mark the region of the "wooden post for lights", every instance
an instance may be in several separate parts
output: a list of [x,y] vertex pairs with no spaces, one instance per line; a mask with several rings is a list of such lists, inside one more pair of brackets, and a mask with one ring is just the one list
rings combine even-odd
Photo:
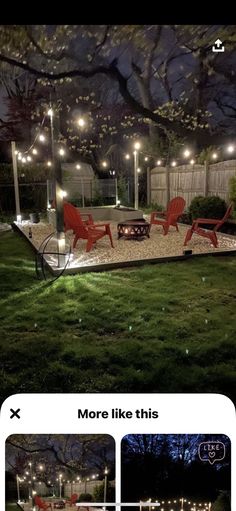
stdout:
[[[58,266],[60,267],[64,266],[65,262],[65,256],[63,255],[65,252],[65,243],[64,224],[63,201],[62,176],[62,171],[61,162],[55,148],[54,132],[55,132],[57,139],[59,134],[59,118],[55,114],[52,109],[50,104],[51,115],[50,113],[51,140],[51,146],[53,167],[53,171],[54,191],[55,195],[56,217],[56,226],[58,245]],[[53,116],[55,120],[53,122]]]
[[16,220],[20,222],[21,220],[20,202],[19,195],[19,188],[18,177],[17,162],[16,149],[16,145],[15,141],[12,141],[11,143],[12,159],[13,168],[14,184],[15,199],[16,213]]
[[[107,496],[107,479],[108,471],[106,466],[105,469],[104,476],[105,474],[104,483],[104,503],[106,502]],[[106,511],[106,507],[104,507],[104,511]]]
[[20,501],[20,483],[18,474],[16,475],[17,491],[17,497],[19,503]]
[[139,196],[138,183],[138,150],[135,150],[134,153],[134,208],[137,209],[138,209],[138,204],[139,200],[138,194]]

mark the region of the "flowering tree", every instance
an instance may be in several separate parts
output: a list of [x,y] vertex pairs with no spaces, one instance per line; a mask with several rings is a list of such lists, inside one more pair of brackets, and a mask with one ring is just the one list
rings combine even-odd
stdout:
[[[209,123],[209,109],[212,116],[212,102],[216,105],[223,83],[229,88],[235,85],[235,77],[228,66],[232,64],[235,42],[235,31],[233,26],[222,27],[214,26],[132,26],[128,25],[116,26],[65,25],[61,26],[2,26],[0,33],[1,48],[0,61],[17,66],[30,72],[45,84],[52,81],[59,83],[69,82],[76,77],[87,79],[86,83],[93,87],[94,79],[101,81],[108,80],[113,91],[118,89],[119,95],[131,108],[159,130],[175,131],[180,136],[191,137],[192,131],[199,141],[206,140],[206,135],[211,136],[211,130],[215,127],[214,120]],[[212,42],[217,35],[227,44],[227,50],[222,57],[211,52]]]

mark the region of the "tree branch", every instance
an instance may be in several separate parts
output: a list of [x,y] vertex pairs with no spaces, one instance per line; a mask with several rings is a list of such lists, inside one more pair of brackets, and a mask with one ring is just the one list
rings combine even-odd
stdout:
[[[20,62],[4,55],[0,53],[0,61],[19,67],[40,78],[45,78],[51,81],[56,81],[68,77],[72,78],[80,76],[87,78],[93,77],[97,74],[103,74],[118,82],[119,87],[119,91],[125,102],[129,104],[136,112],[156,123],[168,130],[172,131],[176,130],[180,136],[190,135],[191,131],[178,121],[171,121],[167,118],[164,118],[158,114],[140,104],[132,95],[128,89],[127,80],[121,73],[116,65],[116,61],[113,61],[108,67],[101,65],[91,69],[75,69],[54,74],[46,71],[41,71],[26,63]],[[197,132],[202,134],[202,130],[195,130],[195,136]]]

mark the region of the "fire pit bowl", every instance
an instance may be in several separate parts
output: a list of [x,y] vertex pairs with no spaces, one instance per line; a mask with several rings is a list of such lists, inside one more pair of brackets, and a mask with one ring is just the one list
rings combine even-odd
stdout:
[[140,240],[144,238],[145,236],[150,237],[150,227],[151,227],[150,223],[149,223],[143,219],[139,219],[135,220],[130,220],[125,222],[119,223],[118,222],[117,229],[118,240],[122,237],[124,237],[128,239]]

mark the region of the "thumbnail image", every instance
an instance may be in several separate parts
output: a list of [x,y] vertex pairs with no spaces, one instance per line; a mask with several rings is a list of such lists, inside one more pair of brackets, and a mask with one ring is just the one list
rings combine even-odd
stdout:
[[96,506],[94,510],[107,508],[101,504],[115,501],[115,441],[110,435],[44,434],[10,435],[6,441],[6,504],[5,511],[34,511],[50,509],[68,509],[66,511],[84,509],[91,511],[93,503],[101,503],[100,507]]
[[125,503],[134,503],[134,508],[139,506],[139,511],[143,509],[150,511],[231,511],[230,501],[231,497],[231,445],[230,440],[227,436],[220,434],[216,435],[202,434],[131,434],[124,437],[122,441],[121,482],[122,488],[122,500],[125,508]]

